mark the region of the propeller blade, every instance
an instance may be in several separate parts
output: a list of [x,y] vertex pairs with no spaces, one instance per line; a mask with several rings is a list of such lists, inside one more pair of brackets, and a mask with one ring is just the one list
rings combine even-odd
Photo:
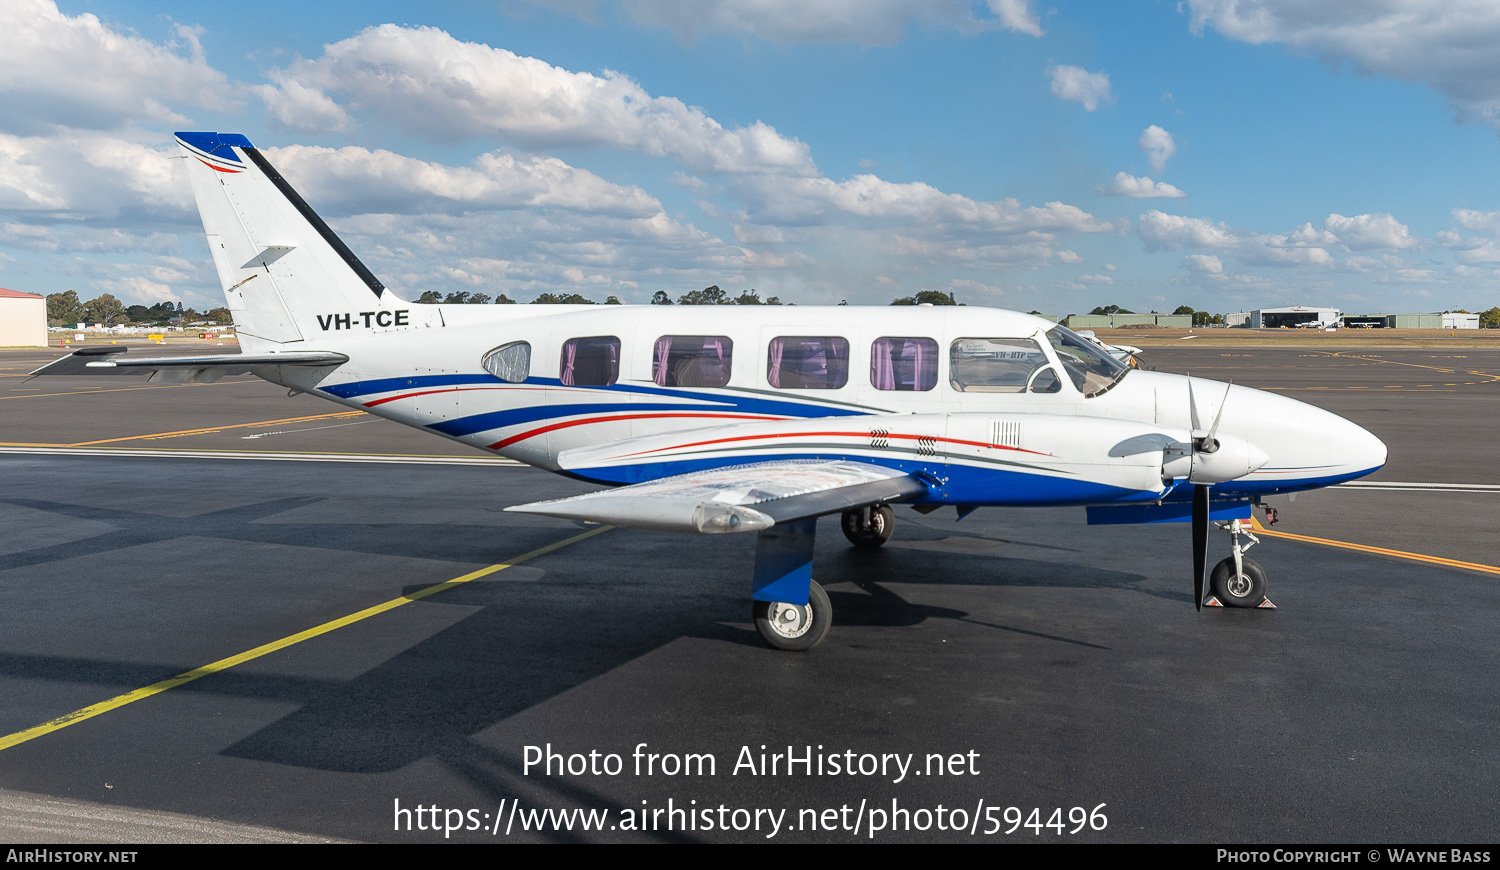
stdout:
[[1188,373],[1189,408],[1191,429],[1194,436],[1201,431],[1201,424],[1196,404],[1191,375]]
[[1203,605],[1205,578],[1207,565],[1209,520],[1210,510],[1209,498],[1211,486],[1206,485],[1195,485],[1193,495],[1192,526],[1194,569],[1194,594],[1196,610],[1201,611]]
[[1230,381],[1223,399],[1217,412],[1214,421],[1207,434],[1202,440],[1202,445],[1205,452],[1212,452],[1216,447],[1214,437],[1221,420],[1223,412],[1227,404],[1233,385],[1232,381]]

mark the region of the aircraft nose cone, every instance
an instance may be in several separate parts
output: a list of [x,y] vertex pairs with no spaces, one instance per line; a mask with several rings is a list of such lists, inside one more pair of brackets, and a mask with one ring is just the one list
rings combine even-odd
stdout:
[[1248,473],[1259,469],[1268,463],[1270,459],[1269,455],[1258,447],[1253,443],[1249,443],[1247,446]]
[[1340,448],[1344,455],[1347,464],[1372,471],[1382,467],[1387,461],[1388,451],[1384,442],[1364,428],[1345,420],[1345,431],[1340,433]]

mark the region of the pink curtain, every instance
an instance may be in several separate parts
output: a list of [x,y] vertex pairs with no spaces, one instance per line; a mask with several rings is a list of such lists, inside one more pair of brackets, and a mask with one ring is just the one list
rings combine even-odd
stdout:
[[577,349],[577,338],[565,342],[563,349],[562,369],[560,379],[563,386],[574,386],[574,374]]
[[713,337],[705,342],[704,351],[706,357],[711,351],[713,363],[711,371],[705,371],[706,376],[705,386],[720,387],[726,385],[729,377],[729,364],[726,354],[726,344],[733,345],[724,337]]
[[908,340],[907,348],[911,353],[914,361],[912,389],[920,391],[931,390],[937,383],[937,346],[934,340],[922,338]]
[[777,388],[781,387],[781,363],[783,355],[783,339],[775,338],[770,342],[767,378],[770,385]]
[[890,338],[880,338],[873,343],[871,354],[871,383],[878,390],[896,390],[897,386],[894,362],[892,356],[895,340]]
[[825,383],[825,387],[834,389],[841,388],[847,384],[848,377],[849,345],[846,339],[834,336],[820,339],[826,350],[827,379]]
[[656,341],[655,345],[653,363],[653,381],[660,386],[667,386],[668,374],[668,363],[673,339],[669,336],[663,336]]

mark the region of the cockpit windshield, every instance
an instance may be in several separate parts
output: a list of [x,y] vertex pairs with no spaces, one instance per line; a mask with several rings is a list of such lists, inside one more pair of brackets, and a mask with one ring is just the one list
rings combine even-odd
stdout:
[[1087,397],[1099,395],[1114,386],[1130,369],[1095,345],[1064,326],[1058,325],[1046,333],[1049,340],[1065,370],[1079,391]]

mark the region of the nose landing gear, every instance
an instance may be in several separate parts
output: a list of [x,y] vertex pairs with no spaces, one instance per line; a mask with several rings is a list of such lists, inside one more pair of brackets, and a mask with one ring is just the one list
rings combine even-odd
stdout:
[[[1206,603],[1210,606],[1275,609],[1275,605],[1266,597],[1268,583],[1265,571],[1258,563],[1244,556],[1245,551],[1260,541],[1251,531],[1249,523],[1238,519],[1216,523],[1218,527],[1229,532],[1232,537],[1232,555],[1219,562],[1210,575],[1210,595]],[[1249,539],[1248,543],[1241,544],[1240,535]]]

